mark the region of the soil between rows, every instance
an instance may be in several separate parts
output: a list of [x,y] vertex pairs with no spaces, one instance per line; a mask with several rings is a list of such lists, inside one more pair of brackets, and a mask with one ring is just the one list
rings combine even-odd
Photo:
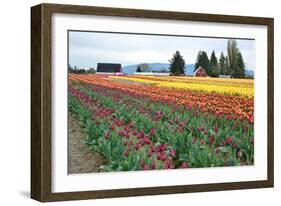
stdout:
[[69,124],[68,128],[69,132],[68,137],[68,173],[71,174],[86,173],[99,172],[99,167],[105,163],[105,161],[104,157],[100,154],[94,151],[90,150],[88,146],[84,143],[85,137],[85,131],[80,127],[79,122],[75,117],[75,116],[69,113]]

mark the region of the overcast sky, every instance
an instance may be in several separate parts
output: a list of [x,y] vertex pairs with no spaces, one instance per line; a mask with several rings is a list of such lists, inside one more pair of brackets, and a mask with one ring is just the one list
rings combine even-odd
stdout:
[[[226,54],[227,39],[216,38],[184,37],[149,35],[129,34],[107,33],[85,32],[69,31],[69,62],[71,66],[76,66],[80,68],[87,68],[92,67],[96,68],[97,63],[121,63],[123,67],[129,65],[143,63],[169,63],[169,58],[170,60],[177,49],[181,54],[184,57],[186,64],[194,64],[199,50],[203,50],[207,52],[209,56],[214,49],[215,52],[218,59],[222,51]],[[255,40],[237,40],[238,47],[242,53],[247,69],[254,70],[255,68]]]

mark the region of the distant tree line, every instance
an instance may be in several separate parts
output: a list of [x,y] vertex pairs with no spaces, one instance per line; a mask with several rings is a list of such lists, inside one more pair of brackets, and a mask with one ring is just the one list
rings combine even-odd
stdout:
[[82,74],[90,73],[94,73],[96,72],[94,68],[93,67],[88,70],[82,68],[82,69],[75,66],[73,68],[69,63],[68,67],[68,71],[69,73]]
[[245,78],[245,65],[242,54],[237,46],[237,42],[234,40],[228,40],[227,45],[227,52],[226,56],[222,51],[218,60],[214,51],[212,51],[211,55],[209,60],[207,53],[204,51],[199,51],[197,57],[197,59],[195,65],[195,70],[199,68],[199,66],[203,67],[206,71],[208,76],[214,77],[218,77],[220,75],[230,75],[234,78]]

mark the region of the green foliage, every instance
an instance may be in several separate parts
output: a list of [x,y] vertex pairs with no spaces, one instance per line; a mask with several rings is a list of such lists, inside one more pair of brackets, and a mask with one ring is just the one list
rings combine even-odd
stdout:
[[243,58],[243,56],[238,47],[236,40],[229,39],[227,43],[227,55],[224,55],[223,51],[221,53],[218,61],[214,51],[212,51],[211,55],[209,60],[207,53],[204,51],[199,51],[196,59],[194,71],[198,69],[200,66],[206,70],[208,76],[217,77],[221,74],[224,75],[230,75],[234,78],[245,78],[245,64]]
[[214,49],[211,54],[210,61],[210,76],[214,77],[218,77],[219,73],[219,68],[217,58],[215,54]]
[[237,46],[237,42],[234,40],[228,40],[227,46],[228,60],[228,74],[230,74],[235,78],[244,78],[245,76],[245,68],[244,61],[242,55]]
[[204,51],[199,51],[197,57],[197,59],[195,65],[195,69],[194,71],[198,69],[200,66],[205,69],[205,72],[206,70],[208,76],[212,75],[211,74],[210,63],[207,53]]
[[172,59],[170,61],[169,59],[170,65],[169,69],[171,73],[171,74],[176,76],[185,75],[185,61],[179,51],[175,51],[177,52],[174,54]]
[[226,57],[225,57],[223,52],[221,52],[219,60],[219,73],[223,75],[226,75],[227,73],[227,61]]
[[231,72],[231,74],[233,74],[237,64],[237,55],[239,51],[237,47],[237,42],[234,40],[228,40],[227,45],[227,50],[228,60],[229,62],[228,66]]
[[238,54],[236,66],[234,71],[234,75],[232,75],[236,78],[244,78],[245,76],[245,66],[243,58],[241,52],[238,52]]
[[[254,158],[254,147],[250,143],[251,139],[254,135],[253,126],[249,125],[247,121],[233,120],[228,120],[224,118],[219,118],[210,114],[206,115],[184,107],[180,107],[175,110],[170,106],[162,103],[152,102],[148,99],[144,99],[140,100],[125,94],[119,102],[115,101],[113,92],[106,95],[102,96],[94,92],[91,87],[79,86],[79,90],[86,92],[87,95],[97,101],[97,104],[114,110],[114,116],[128,124],[132,122],[135,128],[138,132],[142,131],[149,137],[152,127],[158,132],[150,139],[156,146],[164,143],[168,145],[168,149],[174,149],[176,152],[173,162],[176,169],[184,162],[188,162],[189,167],[204,167],[227,166],[253,164]],[[95,117],[95,120],[92,119],[90,110],[78,100],[70,95],[69,100],[69,111],[75,115],[80,120],[81,126],[85,128],[86,133],[85,142],[90,148],[102,154],[106,160],[106,164],[100,169],[104,171],[125,171],[138,170],[142,169],[140,165],[141,159],[146,164],[151,164],[152,161],[156,161],[158,169],[163,168],[163,163],[157,159],[148,157],[148,149],[144,146],[137,151],[132,149],[128,151],[127,156],[123,155],[127,149],[124,143],[124,138],[119,135],[117,130],[109,132],[109,127],[112,123],[108,118],[103,119]],[[178,122],[188,121],[181,133],[178,129]],[[164,115],[158,121],[152,120],[160,110]],[[233,144],[222,144],[228,137],[233,137]],[[136,108],[148,108],[150,112],[141,112]],[[214,143],[210,145],[209,138],[213,135],[215,139]],[[215,133],[214,129],[215,125],[219,128]],[[247,131],[244,131],[244,126],[247,126]],[[106,133],[110,135],[105,139]],[[97,119],[100,124],[95,124]],[[205,129],[200,130],[201,126]],[[174,123],[170,124],[173,119]],[[236,143],[236,147],[232,146]]]
[[84,68],[79,68],[75,66],[73,68],[69,63],[68,65],[68,72],[70,73],[79,74],[92,73],[96,73],[95,69],[92,67],[88,69],[90,70],[82,69]]

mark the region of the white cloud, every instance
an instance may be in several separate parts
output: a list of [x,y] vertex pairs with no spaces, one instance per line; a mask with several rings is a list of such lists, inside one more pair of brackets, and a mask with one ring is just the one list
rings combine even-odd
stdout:
[[[227,41],[226,39],[212,38],[186,37],[165,36],[149,35],[124,34],[112,33],[82,32],[69,32],[69,63],[74,66],[83,67],[89,67],[93,66],[95,67],[98,62],[113,62],[120,63],[123,65],[136,64],[144,62],[151,63],[155,62],[162,63],[168,63],[169,59],[171,59],[176,50],[179,50],[188,64],[194,63],[199,50],[205,50],[209,56],[214,49],[218,58],[221,52],[226,53],[226,45]],[[248,68],[254,69],[255,65],[254,50],[254,40],[237,40],[238,46],[242,53],[245,62]]]

